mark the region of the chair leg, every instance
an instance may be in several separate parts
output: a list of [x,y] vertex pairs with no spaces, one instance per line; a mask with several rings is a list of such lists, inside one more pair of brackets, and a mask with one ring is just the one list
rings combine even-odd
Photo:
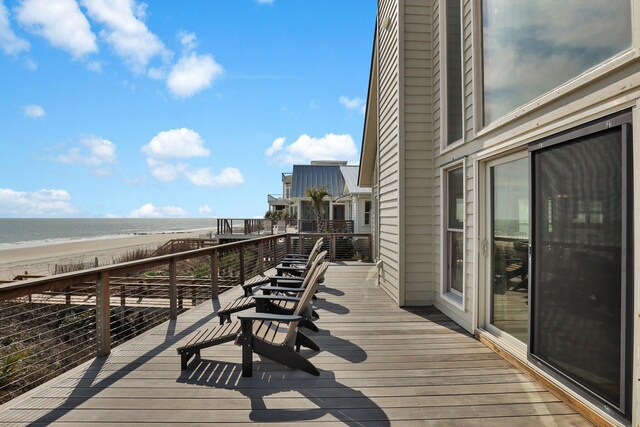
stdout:
[[321,318],[320,317],[318,313],[314,310],[312,310],[312,316],[317,319]]
[[319,376],[319,372],[315,366],[305,358],[286,345],[275,346],[256,339],[254,350],[257,353],[290,368],[301,370],[315,376]]
[[295,344],[296,350],[298,353],[300,351],[300,347],[303,346],[309,348],[313,350],[318,351],[320,350],[319,346],[311,339],[300,331],[298,331],[296,335],[296,340]]
[[248,319],[242,319],[242,331],[235,343],[240,345],[242,349],[242,377],[251,377],[252,373],[253,359],[252,361],[253,349],[252,321]]
[[310,321],[306,319],[303,319],[299,321],[299,325],[300,327],[304,327],[314,332],[318,332],[319,330],[317,326],[313,323]]

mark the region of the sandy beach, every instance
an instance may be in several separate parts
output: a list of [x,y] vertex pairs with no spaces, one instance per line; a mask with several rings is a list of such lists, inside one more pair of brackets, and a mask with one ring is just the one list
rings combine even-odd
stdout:
[[96,256],[100,264],[111,263],[113,257],[131,250],[146,247],[154,250],[158,245],[175,238],[198,238],[201,232],[191,232],[168,234],[158,234],[140,235],[103,239],[74,241],[68,242],[29,247],[18,247],[0,250],[0,280],[13,279],[16,275],[25,273],[43,275],[52,275],[56,264],[65,264],[81,262],[94,262]]

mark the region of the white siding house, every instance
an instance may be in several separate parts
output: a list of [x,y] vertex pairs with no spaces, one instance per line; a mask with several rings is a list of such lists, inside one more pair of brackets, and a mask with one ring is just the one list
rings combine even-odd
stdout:
[[370,218],[379,285],[401,306],[432,305],[532,375],[595,423],[640,426],[640,4],[634,0],[564,2],[491,0],[379,0],[360,162],[358,186],[372,188]]

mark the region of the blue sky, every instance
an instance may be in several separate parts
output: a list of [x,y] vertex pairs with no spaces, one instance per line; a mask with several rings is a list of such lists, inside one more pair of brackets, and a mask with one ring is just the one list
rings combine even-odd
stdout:
[[267,193],[281,193],[280,172],[291,170],[291,165],[324,158],[358,162],[369,73],[376,4],[375,0],[208,0],[180,2],[161,0],[145,3],[129,0],[0,0],[0,217],[250,217],[265,214]]

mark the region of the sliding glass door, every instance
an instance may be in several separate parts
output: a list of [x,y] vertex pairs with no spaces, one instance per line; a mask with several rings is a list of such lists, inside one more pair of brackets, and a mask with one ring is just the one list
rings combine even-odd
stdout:
[[488,181],[489,231],[488,248],[489,274],[488,317],[489,329],[497,335],[507,334],[525,345],[528,339],[528,275],[529,263],[528,259],[529,237],[529,163],[526,153],[489,163],[487,173]]
[[632,217],[631,204],[630,113],[608,118],[562,135],[532,144],[531,153],[533,219],[532,246],[532,301],[529,351],[535,362],[552,371],[595,399],[615,408],[625,417],[630,415],[631,343],[631,303]]

